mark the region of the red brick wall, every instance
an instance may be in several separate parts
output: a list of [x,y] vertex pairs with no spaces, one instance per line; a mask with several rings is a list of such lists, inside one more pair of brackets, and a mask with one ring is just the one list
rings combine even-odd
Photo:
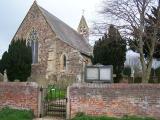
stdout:
[[8,106],[13,108],[22,109],[28,109],[33,110],[35,116],[38,116],[38,97],[39,89],[37,84],[32,82],[33,83],[28,83],[12,82],[0,82],[0,108],[2,108]]
[[79,84],[79,83],[71,86],[68,91],[69,95],[68,114],[70,114],[70,117],[72,117],[78,112],[83,112],[90,115],[100,115],[115,116],[119,117],[120,116],[127,115],[150,116],[155,117],[160,119],[160,84]]

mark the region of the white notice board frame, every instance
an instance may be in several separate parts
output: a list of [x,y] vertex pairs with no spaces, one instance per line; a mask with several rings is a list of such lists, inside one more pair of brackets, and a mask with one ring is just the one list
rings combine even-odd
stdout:
[[95,66],[86,66],[85,71],[85,82],[102,82],[109,83],[113,83],[113,66],[111,65],[104,66],[100,65],[99,66],[97,65]]

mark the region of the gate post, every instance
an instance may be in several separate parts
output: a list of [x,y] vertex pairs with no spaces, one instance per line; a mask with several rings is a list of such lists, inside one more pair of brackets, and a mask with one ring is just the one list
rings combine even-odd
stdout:
[[40,87],[38,89],[38,117],[40,117],[41,119],[42,115],[42,93],[43,89],[44,88]]
[[67,89],[67,104],[66,117],[67,120],[71,120],[70,119],[71,112],[70,114],[71,111],[70,108],[70,94],[69,96],[70,92],[69,89],[70,91],[70,86],[68,86]]

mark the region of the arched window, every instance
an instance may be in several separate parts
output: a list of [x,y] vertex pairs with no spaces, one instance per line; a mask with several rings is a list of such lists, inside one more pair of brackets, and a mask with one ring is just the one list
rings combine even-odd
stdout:
[[32,62],[33,64],[38,63],[38,38],[37,31],[33,28],[31,32],[30,31],[29,36],[27,40],[27,45],[31,47],[32,51]]
[[60,65],[61,70],[66,70],[67,68],[67,58],[66,54],[62,54],[60,62],[61,62]]
[[63,55],[63,67],[65,71],[66,68],[66,55]]

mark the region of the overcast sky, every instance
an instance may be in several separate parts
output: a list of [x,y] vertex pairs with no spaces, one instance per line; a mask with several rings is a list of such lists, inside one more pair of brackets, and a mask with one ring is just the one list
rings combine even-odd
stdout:
[[[37,3],[44,8],[53,14],[72,27],[72,28],[77,29],[82,13],[83,8],[85,11],[84,15],[88,23],[89,27],[92,27],[92,22],[95,21],[97,15],[97,11],[99,8],[102,0],[37,0]],[[10,42],[18,28],[20,24],[24,18],[32,4],[34,0],[0,0],[0,58],[4,51],[6,51]]]

